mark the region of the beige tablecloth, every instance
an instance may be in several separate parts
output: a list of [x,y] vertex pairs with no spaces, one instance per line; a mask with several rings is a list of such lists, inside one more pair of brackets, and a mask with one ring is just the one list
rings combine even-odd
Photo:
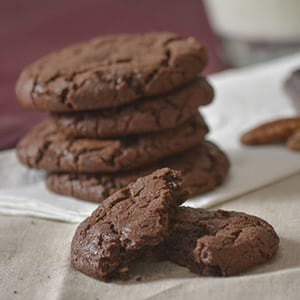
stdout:
[[[0,216],[0,299],[28,299],[32,300],[65,299],[119,299],[251,299],[299,299],[300,289],[300,174],[286,179],[282,181],[219,206],[224,209],[240,210],[252,214],[258,215],[273,224],[281,239],[280,249],[277,257],[268,263],[258,267],[241,276],[226,278],[205,278],[196,276],[185,269],[166,262],[140,265],[135,269],[133,278],[127,282],[120,282],[104,283],[88,277],[72,269],[69,260],[70,241],[77,225],[24,217]],[[135,281],[138,275],[142,275],[142,281]]]

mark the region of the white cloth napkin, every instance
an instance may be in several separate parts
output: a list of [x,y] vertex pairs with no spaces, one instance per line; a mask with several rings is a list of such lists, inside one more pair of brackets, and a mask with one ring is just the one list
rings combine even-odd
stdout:
[[[242,132],[262,122],[275,118],[295,115],[296,112],[283,90],[283,82],[293,69],[300,67],[300,54],[279,60],[278,61],[242,69],[223,72],[210,77],[211,82],[216,90],[216,99],[211,105],[200,109],[211,129],[209,138],[223,148],[229,156],[232,166],[228,179],[224,185],[208,194],[191,199],[184,204],[195,207],[210,207],[271,183],[300,171],[300,154],[287,150],[283,145],[275,145],[255,147],[248,147],[240,145],[239,138]],[[44,182],[44,172],[29,170],[19,164],[16,158],[14,149],[0,153],[0,214],[27,215],[58,220],[68,222],[79,222],[96,208],[96,204],[56,195],[47,191]]]

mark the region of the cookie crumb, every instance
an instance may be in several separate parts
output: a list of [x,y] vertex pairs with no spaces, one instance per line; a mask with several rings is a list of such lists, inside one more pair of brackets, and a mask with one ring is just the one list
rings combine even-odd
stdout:
[[140,276],[138,276],[134,279],[139,282],[142,281],[143,277],[139,275]]

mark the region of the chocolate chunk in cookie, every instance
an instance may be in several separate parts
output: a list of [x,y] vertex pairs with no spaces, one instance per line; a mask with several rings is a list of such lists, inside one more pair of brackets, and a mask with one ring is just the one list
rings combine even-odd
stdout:
[[210,211],[185,207],[179,207],[172,216],[171,223],[171,232],[169,240],[163,245],[159,246],[157,253],[161,256],[178,264],[187,267],[192,271],[199,274],[207,276],[228,276],[238,274],[254,266],[264,263],[276,254],[278,250],[279,239],[272,226],[263,220],[257,217],[238,212],[231,212],[220,210],[214,211]]
[[90,110],[116,107],[146,97],[166,93],[182,86],[196,77],[206,64],[206,54],[203,48],[192,38],[184,38],[171,33],[150,33],[142,35],[121,35],[101,37],[84,43],[75,45],[49,55],[24,68],[18,80],[16,87],[16,92],[19,102],[25,107],[43,111],[51,111],[60,112]]
[[49,171],[94,173],[99,172],[105,172],[112,173],[120,171],[131,170],[153,163],[161,159],[186,150],[203,141],[204,137],[208,130],[204,121],[199,115],[176,128],[142,136],[134,136],[121,139],[108,140],[86,139],[74,139],[68,138],[58,130],[53,120],[49,120],[45,121],[36,127],[21,140],[17,147],[18,157],[22,163],[32,168],[41,169],[45,169]]
[[199,78],[180,90],[163,96],[143,100],[124,106],[118,108],[91,112],[82,112],[72,113],[52,114],[58,127],[69,137],[100,138],[111,138],[159,131],[179,126],[198,113],[198,106],[210,103],[213,97],[213,89],[204,78]]
[[134,171],[114,174],[76,174],[52,173],[47,176],[47,186],[49,190],[59,194],[70,196],[84,200],[96,202],[100,202],[119,189],[120,189],[142,176],[149,174],[156,169],[163,167],[168,167],[181,171],[183,176],[183,182],[189,189],[192,196],[202,194],[213,189],[222,183],[225,179],[228,173],[229,167],[229,162],[225,154],[215,145],[209,142],[205,142],[196,146],[192,149],[160,162],[149,167]]
[[187,194],[182,185],[181,177],[179,172],[165,168],[157,171],[146,177],[140,178],[135,182],[117,192],[108,198],[85,220],[80,224],[72,240],[71,253],[71,260],[74,267],[78,270],[88,275],[102,280],[106,280],[115,277],[122,277],[124,272],[127,273],[131,263],[149,251],[154,247],[165,241],[169,238],[169,223],[170,215],[178,205],[180,205],[186,198]]

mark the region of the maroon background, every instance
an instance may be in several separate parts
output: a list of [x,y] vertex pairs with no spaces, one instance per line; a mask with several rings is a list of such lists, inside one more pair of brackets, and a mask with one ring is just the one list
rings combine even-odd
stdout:
[[222,70],[224,66],[217,55],[217,40],[209,27],[201,0],[82,0],[54,0],[50,1],[30,0],[23,1],[11,0],[0,4],[0,38],[1,44],[0,67],[0,150],[14,146],[16,142],[25,132],[46,115],[36,112],[26,111],[20,107],[16,101],[14,93],[14,85],[18,75],[23,67],[43,55],[72,43],[88,39],[103,34],[127,32],[137,32],[158,31],[162,30],[176,32],[186,36],[193,35],[207,48],[209,55],[209,64],[205,72],[206,74]]

